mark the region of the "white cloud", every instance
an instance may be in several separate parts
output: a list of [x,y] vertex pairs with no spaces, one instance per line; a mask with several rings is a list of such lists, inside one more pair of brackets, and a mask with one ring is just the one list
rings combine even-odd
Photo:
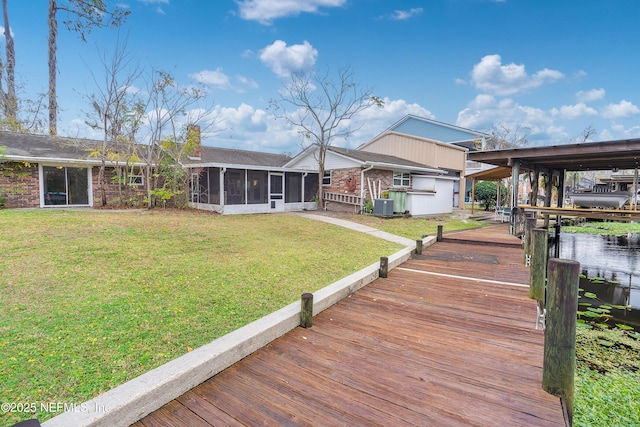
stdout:
[[569,105],[561,106],[560,109],[553,108],[551,111],[551,115],[560,117],[564,119],[575,119],[584,117],[589,116],[595,116],[599,113],[593,108],[589,107],[582,102],[574,105]]
[[610,104],[604,107],[601,111],[601,113],[604,118],[611,119],[628,118],[632,116],[640,114],[640,110],[637,106],[626,100],[622,100],[617,104]]
[[232,84],[230,77],[226,75],[221,67],[219,67],[214,70],[203,70],[189,75],[189,77],[202,84],[222,90],[234,90],[238,92],[243,92],[245,88],[254,89],[258,88],[258,84],[253,80],[237,74],[234,78],[236,83]]
[[603,99],[605,95],[605,89],[600,88],[598,89],[592,89],[588,91],[580,91],[576,93],[576,99],[580,102],[589,102]]
[[[299,133],[299,129],[290,125],[284,120],[278,120],[267,111],[255,108],[246,104],[242,104],[236,108],[216,106],[213,116],[221,118],[219,124],[211,129],[212,135],[203,134],[203,140],[205,144],[224,147],[267,152],[297,154],[302,148],[303,140]],[[435,118],[431,112],[417,104],[409,104],[402,100],[392,100],[385,98],[383,108],[373,107],[363,111],[344,126],[350,126],[354,131],[348,140],[336,140],[332,142],[337,146],[355,148],[369,141],[406,115],[410,114],[430,118]]]
[[259,54],[260,60],[272,70],[276,74],[281,77],[287,77],[296,72],[305,72],[311,69],[314,65],[319,52],[306,40],[303,44],[299,44],[288,46],[283,40],[276,40],[274,43],[262,49]]
[[191,74],[188,76],[199,82],[208,86],[212,86],[219,89],[231,89],[231,84],[229,78],[223,71],[221,67],[219,67],[215,70],[203,70],[193,74]]
[[552,132],[557,134],[563,130],[555,125],[552,120],[543,110],[533,107],[521,105],[508,98],[498,100],[493,96],[485,94],[480,94],[464,109],[459,112],[456,123],[458,126],[481,131],[485,131],[490,129],[497,124],[503,124],[514,128],[519,127],[525,127],[531,129],[532,135],[537,134],[548,134]]
[[423,8],[412,8],[408,10],[396,10],[391,14],[390,19],[399,21],[406,20],[423,13]]
[[257,21],[264,25],[270,25],[273,20],[279,18],[289,16],[296,16],[303,12],[312,13],[319,13],[319,9],[325,7],[342,7],[346,2],[346,0],[236,0],[241,19]]
[[480,62],[473,67],[472,74],[472,81],[477,88],[489,94],[502,95],[510,95],[518,93],[542,86],[543,84],[553,82],[564,78],[564,74],[558,71],[547,69],[546,68],[532,75],[528,75],[524,65],[512,63],[504,65],[502,64],[500,55],[495,54],[483,57]]

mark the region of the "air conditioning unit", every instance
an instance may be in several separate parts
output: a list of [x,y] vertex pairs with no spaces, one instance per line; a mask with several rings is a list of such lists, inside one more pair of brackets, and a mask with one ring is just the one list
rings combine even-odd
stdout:
[[373,214],[374,216],[383,217],[388,217],[393,216],[394,203],[394,199],[374,199]]

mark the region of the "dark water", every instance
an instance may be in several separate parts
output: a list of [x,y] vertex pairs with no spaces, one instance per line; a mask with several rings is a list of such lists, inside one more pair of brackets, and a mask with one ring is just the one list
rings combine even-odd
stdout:
[[[612,304],[622,306],[631,306],[632,311],[614,310],[614,314],[617,319],[636,327],[640,326],[640,235],[619,236],[605,236],[560,232],[560,258],[569,259],[580,262],[582,273],[588,278],[596,277],[605,279],[606,283],[592,283],[588,280],[581,280],[580,287],[586,292],[591,292],[596,294],[600,303]],[[583,297],[580,302],[586,301]]]

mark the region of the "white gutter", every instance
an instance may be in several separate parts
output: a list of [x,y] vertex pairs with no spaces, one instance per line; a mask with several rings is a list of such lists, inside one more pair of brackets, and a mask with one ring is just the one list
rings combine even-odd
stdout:
[[[97,159],[86,160],[84,159],[56,158],[45,158],[25,156],[9,155],[4,155],[3,158],[7,161],[15,161],[32,163],[57,165],[62,164],[72,164],[76,165],[80,164],[87,165],[92,165],[96,166],[101,164],[101,160]],[[104,161],[109,166],[114,166],[117,164],[112,161]],[[137,162],[139,163],[134,163],[134,166],[145,166],[145,163]],[[124,162],[117,163],[124,166],[125,162]]]

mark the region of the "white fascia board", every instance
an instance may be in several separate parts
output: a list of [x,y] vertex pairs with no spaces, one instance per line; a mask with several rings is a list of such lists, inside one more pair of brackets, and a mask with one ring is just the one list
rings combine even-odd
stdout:
[[208,163],[190,163],[181,165],[186,168],[204,168],[213,167],[230,169],[253,170],[260,170],[278,172],[297,172],[301,173],[316,172],[318,171],[314,169],[300,169],[284,167],[267,166],[259,165],[252,165],[230,164],[212,162]]
[[387,163],[375,162],[369,162],[366,164],[375,167],[373,168],[392,170],[414,172],[420,172],[434,174],[448,174],[444,170],[432,168],[418,167],[414,167],[406,165],[400,165]]
[[[83,159],[57,158],[44,158],[27,156],[5,155],[2,158],[6,161],[13,161],[33,163],[48,165],[76,165],[99,166],[102,162],[98,159],[93,159],[89,160]],[[104,163],[108,166],[115,166],[116,163],[111,161],[107,161]],[[132,164],[135,166],[144,166],[147,164],[140,162]],[[126,164],[123,161],[121,165]]]

